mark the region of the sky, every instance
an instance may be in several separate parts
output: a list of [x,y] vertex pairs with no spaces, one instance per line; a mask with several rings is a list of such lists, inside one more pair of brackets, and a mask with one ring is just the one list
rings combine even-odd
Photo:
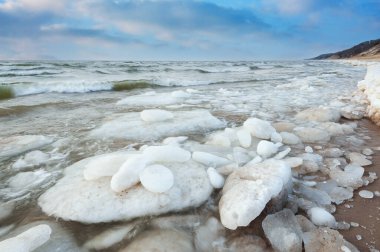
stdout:
[[363,41],[380,38],[380,0],[195,0],[8,0],[0,0],[0,60],[286,60],[303,59],[348,48]]

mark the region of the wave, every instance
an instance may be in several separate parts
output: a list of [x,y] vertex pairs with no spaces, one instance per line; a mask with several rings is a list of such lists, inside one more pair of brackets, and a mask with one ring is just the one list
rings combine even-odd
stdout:
[[0,77],[11,77],[28,76],[40,76],[55,75],[64,73],[62,72],[56,72],[42,71],[38,71],[32,70],[34,71],[23,71],[8,73],[2,73],[1,72]]

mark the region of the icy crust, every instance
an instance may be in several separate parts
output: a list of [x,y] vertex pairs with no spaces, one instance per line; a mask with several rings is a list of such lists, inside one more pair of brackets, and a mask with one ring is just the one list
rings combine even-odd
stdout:
[[367,72],[366,76],[365,76],[364,80],[360,81],[358,84],[359,89],[365,94],[369,104],[367,108],[367,113],[370,118],[378,125],[380,125],[380,64],[375,64],[373,65],[368,65]]
[[[194,207],[198,206],[208,199],[213,189],[209,181],[207,173],[204,167],[192,161],[181,163],[172,162],[168,163],[162,162],[173,174],[174,178],[174,183],[172,187],[164,193],[154,193],[147,190],[140,184],[116,194],[110,187],[110,177],[104,177],[94,180],[85,180],[83,172],[87,164],[100,156],[82,160],[66,168],[64,172],[64,177],[54,186],[48,190],[39,198],[38,203],[42,209],[46,214],[55,216],[67,220],[71,220],[86,223],[97,223],[132,219],[138,217],[149,215],[157,215],[173,211],[178,211],[190,207]],[[128,151],[124,154],[128,155]]]
[[0,139],[0,161],[21,154],[30,150],[36,149],[44,146],[53,142],[52,138],[40,135],[20,135],[18,136],[13,136]]
[[[169,136],[177,136],[187,134],[204,132],[225,127],[225,123],[213,116],[206,110],[193,110],[191,111],[175,111],[170,114],[173,118],[166,117],[164,121],[157,120],[157,115],[153,116],[153,112],[149,113],[149,120],[146,121],[142,120],[139,113],[129,113],[105,122],[102,126],[92,131],[89,135],[95,138],[122,138],[124,139],[144,141],[155,140]],[[145,112],[143,118],[147,119]]]

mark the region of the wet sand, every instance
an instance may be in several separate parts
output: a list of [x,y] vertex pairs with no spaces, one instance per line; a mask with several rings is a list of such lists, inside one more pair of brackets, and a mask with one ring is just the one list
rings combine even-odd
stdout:
[[[380,250],[380,197],[373,196],[375,197],[372,199],[367,199],[361,198],[358,194],[359,190],[380,191],[380,180],[378,179],[367,186],[360,188],[354,192],[354,197],[352,202],[346,202],[338,206],[335,216],[338,221],[355,222],[359,224],[359,227],[352,227],[348,230],[340,230],[340,232],[344,237],[347,240],[356,246],[361,251],[370,251],[370,248],[375,248]],[[365,119],[360,121],[359,124],[358,131],[372,138],[366,141],[365,147],[369,147],[372,148],[380,146],[380,128],[370,121]],[[380,174],[380,151],[374,150],[372,165],[365,167],[365,175],[368,175],[368,172],[376,172],[378,177]],[[362,239],[358,240],[355,235],[360,235]],[[347,207],[349,204],[350,208]]]

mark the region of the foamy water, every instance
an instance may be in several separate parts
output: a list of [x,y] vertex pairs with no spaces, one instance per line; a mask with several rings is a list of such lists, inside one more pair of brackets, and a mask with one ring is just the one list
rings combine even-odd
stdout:
[[[0,137],[4,138],[19,135],[42,135],[48,138],[37,140],[44,144],[36,148],[44,152],[26,156],[24,151],[1,161],[0,187],[0,201],[14,203],[14,211],[1,222],[4,226],[8,225],[23,226],[35,220],[55,221],[41,211],[37,203],[38,197],[57,182],[62,176],[63,169],[85,158],[115,151],[127,151],[140,148],[143,144],[151,145],[160,144],[165,137],[186,135],[188,139],[183,148],[192,151],[207,151],[206,141],[215,142],[210,152],[228,156],[230,149],[218,146],[224,144],[221,138],[213,139],[211,134],[226,127],[240,127],[247,118],[254,117],[272,122],[289,122],[304,127],[314,126],[312,122],[301,123],[294,117],[300,110],[322,106],[337,109],[350,105],[352,93],[356,90],[357,83],[365,74],[366,66],[346,62],[302,61],[268,62],[0,62],[0,97],[4,98],[0,103]],[[72,246],[68,251],[86,250],[82,245],[100,232],[124,223],[83,225],[77,222],[59,220],[60,230]],[[169,111],[175,116],[171,124],[143,124],[139,115],[142,110],[157,108]],[[348,136],[335,136],[323,148],[328,146],[357,151],[362,134],[353,130]],[[220,195],[214,193],[201,207],[187,208],[183,213],[194,215],[219,216],[216,208]],[[141,230],[164,225],[162,221],[150,225],[144,217],[134,229]],[[305,145],[292,147],[291,157],[303,153]],[[29,172],[28,177],[34,178],[25,185],[25,178],[13,179],[21,172]],[[127,240],[106,251],[116,251],[129,242]],[[173,213],[169,217],[177,216],[181,213]],[[221,235],[228,238],[228,234]]]

